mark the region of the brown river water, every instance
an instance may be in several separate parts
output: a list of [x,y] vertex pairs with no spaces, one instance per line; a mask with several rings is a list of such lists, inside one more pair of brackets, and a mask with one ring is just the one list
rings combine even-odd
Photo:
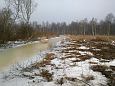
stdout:
[[39,52],[48,48],[48,43],[44,43],[39,42],[35,43],[29,44],[14,48],[12,48],[2,51],[0,51],[0,70],[1,70],[11,65],[11,64],[15,64],[15,63],[20,61],[31,57],[38,54]]

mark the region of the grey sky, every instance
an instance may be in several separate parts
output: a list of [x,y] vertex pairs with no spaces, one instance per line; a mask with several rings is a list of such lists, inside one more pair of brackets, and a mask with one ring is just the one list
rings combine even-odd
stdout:
[[[35,0],[38,2],[38,6],[35,10],[33,15],[32,16],[32,20],[37,21],[40,23],[43,21],[56,22],[64,22],[62,21],[69,22],[77,20],[80,20],[85,18],[92,19],[90,18],[94,17],[98,19],[104,19],[105,16],[109,13],[113,13],[115,16],[115,0]],[[2,7],[2,1],[4,0],[0,0],[1,5]]]
[[3,1],[5,0],[0,0],[0,8],[2,8],[3,7],[5,3]]
[[79,20],[80,20],[86,17],[89,19],[92,19],[90,18],[95,17],[99,19],[103,19],[108,13],[113,13],[115,16],[115,0],[37,0],[38,2],[38,6],[35,11],[34,14],[33,19],[40,22],[42,21],[57,22],[59,21],[63,22],[61,21],[71,22],[73,19],[74,21],[78,19]]

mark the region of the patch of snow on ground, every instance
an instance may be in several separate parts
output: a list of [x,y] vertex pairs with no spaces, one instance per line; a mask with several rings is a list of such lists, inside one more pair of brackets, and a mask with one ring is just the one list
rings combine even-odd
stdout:
[[77,51],[82,55],[88,55],[93,56],[93,53],[92,53],[88,51]]
[[4,81],[0,80],[0,86],[29,86],[28,83],[28,79],[24,78],[15,78],[10,80],[6,81],[8,80]]
[[89,48],[85,46],[82,46],[77,49],[89,49]]
[[110,66],[115,66],[115,58],[113,61],[108,62],[110,63],[107,63],[108,66],[112,65]]

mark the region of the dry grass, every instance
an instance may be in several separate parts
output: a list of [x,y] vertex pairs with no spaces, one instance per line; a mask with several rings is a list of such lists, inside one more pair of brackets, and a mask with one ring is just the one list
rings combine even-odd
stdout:
[[53,53],[47,53],[45,58],[43,59],[47,60],[51,60],[54,59],[54,55],[56,54]]
[[90,61],[89,63],[92,64],[97,64],[99,63]]
[[75,82],[77,78],[67,77],[65,77],[66,79],[70,81],[74,81]]
[[56,54],[51,53],[47,53],[44,59],[40,62],[33,64],[32,67],[36,68],[43,67],[47,65],[51,65],[51,63],[50,63],[53,58],[54,60],[54,55]]
[[86,55],[82,56],[83,55],[79,56],[80,60],[83,61],[84,61],[91,58],[92,57],[90,57]]
[[53,74],[52,74],[48,72],[50,71],[46,70],[43,69],[40,73],[41,76],[45,78],[48,82],[53,80]]
[[105,65],[93,65],[92,67],[91,65],[91,68],[93,71],[97,71],[102,72],[106,70],[107,69],[109,68]]
[[94,76],[92,75],[88,75],[86,76],[82,76],[83,79],[87,82],[91,80],[94,80]]
[[96,35],[97,36],[85,35],[86,36],[82,35],[76,35],[78,36],[74,35],[70,35],[68,36],[71,40],[82,41],[84,40],[89,41],[113,41],[111,40],[115,41],[115,36],[110,36]]
[[110,65],[110,67],[114,72],[115,70],[115,66]]

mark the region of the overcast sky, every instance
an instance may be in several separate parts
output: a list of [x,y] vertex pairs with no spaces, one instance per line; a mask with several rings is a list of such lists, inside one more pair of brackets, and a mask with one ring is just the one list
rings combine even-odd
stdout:
[[[32,20],[36,21],[40,22],[39,23],[43,21],[56,22],[64,22],[62,21],[68,22],[72,22],[70,21],[74,20],[72,21],[79,20],[86,18],[90,19],[93,17],[94,17],[98,19],[104,19],[105,16],[109,13],[113,13],[115,16],[115,0],[36,0],[38,3],[38,5],[34,12],[34,14],[32,16]],[[0,0],[0,4],[1,2],[3,0]]]

